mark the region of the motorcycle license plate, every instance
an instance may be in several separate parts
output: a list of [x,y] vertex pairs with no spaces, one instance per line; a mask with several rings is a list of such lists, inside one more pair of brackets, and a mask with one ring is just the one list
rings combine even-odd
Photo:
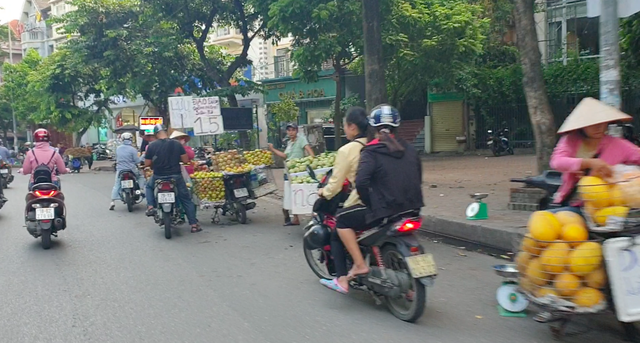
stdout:
[[437,267],[433,258],[433,254],[424,254],[420,255],[417,255],[404,258],[406,262],[412,277],[415,278],[421,278],[436,275],[437,273]]
[[120,182],[122,183],[121,184],[122,188],[133,188],[134,186],[133,180],[124,180]]
[[158,202],[162,204],[165,203],[175,203],[175,194],[173,193],[158,193]]
[[0,169],[0,174],[7,174],[9,173],[8,169]]
[[51,220],[55,218],[55,209],[53,208],[37,208],[36,211],[36,220]]
[[249,195],[247,188],[240,188],[234,190],[234,194],[236,198],[246,197],[250,196]]

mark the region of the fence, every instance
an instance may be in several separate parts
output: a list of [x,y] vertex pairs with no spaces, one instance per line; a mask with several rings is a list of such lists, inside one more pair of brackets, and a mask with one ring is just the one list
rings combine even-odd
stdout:
[[[531,123],[528,112],[527,104],[507,104],[503,105],[477,108],[473,109],[476,115],[476,149],[487,149],[487,131],[492,129],[495,133],[506,127],[510,129],[509,139],[515,148],[522,148],[533,147],[535,140]],[[559,128],[570,113],[584,97],[591,96],[598,97],[590,94],[567,94],[567,95],[550,99],[550,103],[554,116],[556,128]],[[636,128],[636,131],[640,131],[640,90],[636,91],[626,91],[623,97],[622,110],[626,113],[634,117],[633,123]]]

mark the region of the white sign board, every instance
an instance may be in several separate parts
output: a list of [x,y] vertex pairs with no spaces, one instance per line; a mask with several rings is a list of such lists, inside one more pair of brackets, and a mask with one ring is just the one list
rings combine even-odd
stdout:
[[187,128],[192,127],[192,123],[194,122],[193,98],[190,96],[181,96],[177,97],[170,97],[168,100],[171,127],[175,129],[180,128]]
[[205,135],[212,135],[224,133],[223,119],[221,114],[220,101],[219,97],[206,97],[204,98],[193,98],[193,105],[194,119],[193,123],[194,133],[196,136]]
[[[619,18],[626,18],[640,11],[640,1],[636,0],[617,0],[617,10]],[[603,2],[609,6],[614,0],[587,0],[587,17],[597,17],[601,15],[601,11]]]
[[[625,322],[634,322],[640,320],[640,237],[630,238],[622,237],[624,238],[615,238],[606,240],[603,245],[603,252],[606,259],[606,266],[618,320]],[[635,238],[635,244],[632,243]]]
[[311,214],[313,210],[313,206],[315,202],[318,198],[318,184],[291,184],[291,212],[294,214]]

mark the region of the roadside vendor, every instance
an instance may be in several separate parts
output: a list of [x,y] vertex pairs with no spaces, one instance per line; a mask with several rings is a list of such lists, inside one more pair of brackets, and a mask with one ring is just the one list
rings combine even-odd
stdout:
[[[195,157],[195,153],[193,149],[186,144],[190,141],[190,136],[187,134],[179,131],[175,131],[171,134],[170,138],[179,141],[183,146],[189,159],[189,162],[193,161]],[[189,164],[184,166],[186,170],[189,175],[194,173],[193,165]]]
[[[293,159],[303,158],[305,156],[305,152],[310,156],[314,156],[314,153],[306,138],[306,137],[299,135],[298,126],[294,123],[289,123],[286,127],[287,135],[289,139],[285,151],[281,152],[273,147],[273,144],[269,144],[269,150],[286,161]],[[295,214],[292,221],[285,201],[283,212],[285,219],[285,226],[300,225],[299,217]],[[286,172],[284,176],[286,182],[288,180],[288,176]],[[288,191],[285,186],[285,193]],[[285,199],[289,198],[285,195]]]
[[562,135],[551,157],[550,167],[562,173],[562,185],[555,196],[554,203],[561,204],[564,208],[553,211],[569,210],[579,213],[579,204],[576,184],[583,175],[597,176],[605,179],[611,177],[613,173],[613,166],[620,164],[640,165],[640,150],[630,142],[624,139],[606,135],[608,124],[620,121],[630,121],[632,117],[611,106],[593,98],[584,98],[567,118],[558,131]]

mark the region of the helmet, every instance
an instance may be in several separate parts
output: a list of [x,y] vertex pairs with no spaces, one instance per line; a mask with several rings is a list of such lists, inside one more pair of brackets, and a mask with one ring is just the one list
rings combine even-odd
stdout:
[[155,136],[156,135],[161,131],[165,131],[167,130],[162,124],[158,124],[156,126],[155,124],[153,131]]
[[371,112],[369,116],[369,124],[374,127],[383,126],[399,127],[401,119],[399,111],[393,107],[387,104],[382,104],[375,107]]
[[126,132],[122,134],[121,137],[122,140],[133,140],[133,135],[131,133],[127,132]]
[[45,129],[37,129],[33,134],[35,143],[36,142],[49,142],[50,140],[50,136],[49,132]]
[[330,244],[330,237],[331,235],[330,230],[326,225],[316,224],[307,231],[304,236],[304,244],[307,249],[320,249]]

